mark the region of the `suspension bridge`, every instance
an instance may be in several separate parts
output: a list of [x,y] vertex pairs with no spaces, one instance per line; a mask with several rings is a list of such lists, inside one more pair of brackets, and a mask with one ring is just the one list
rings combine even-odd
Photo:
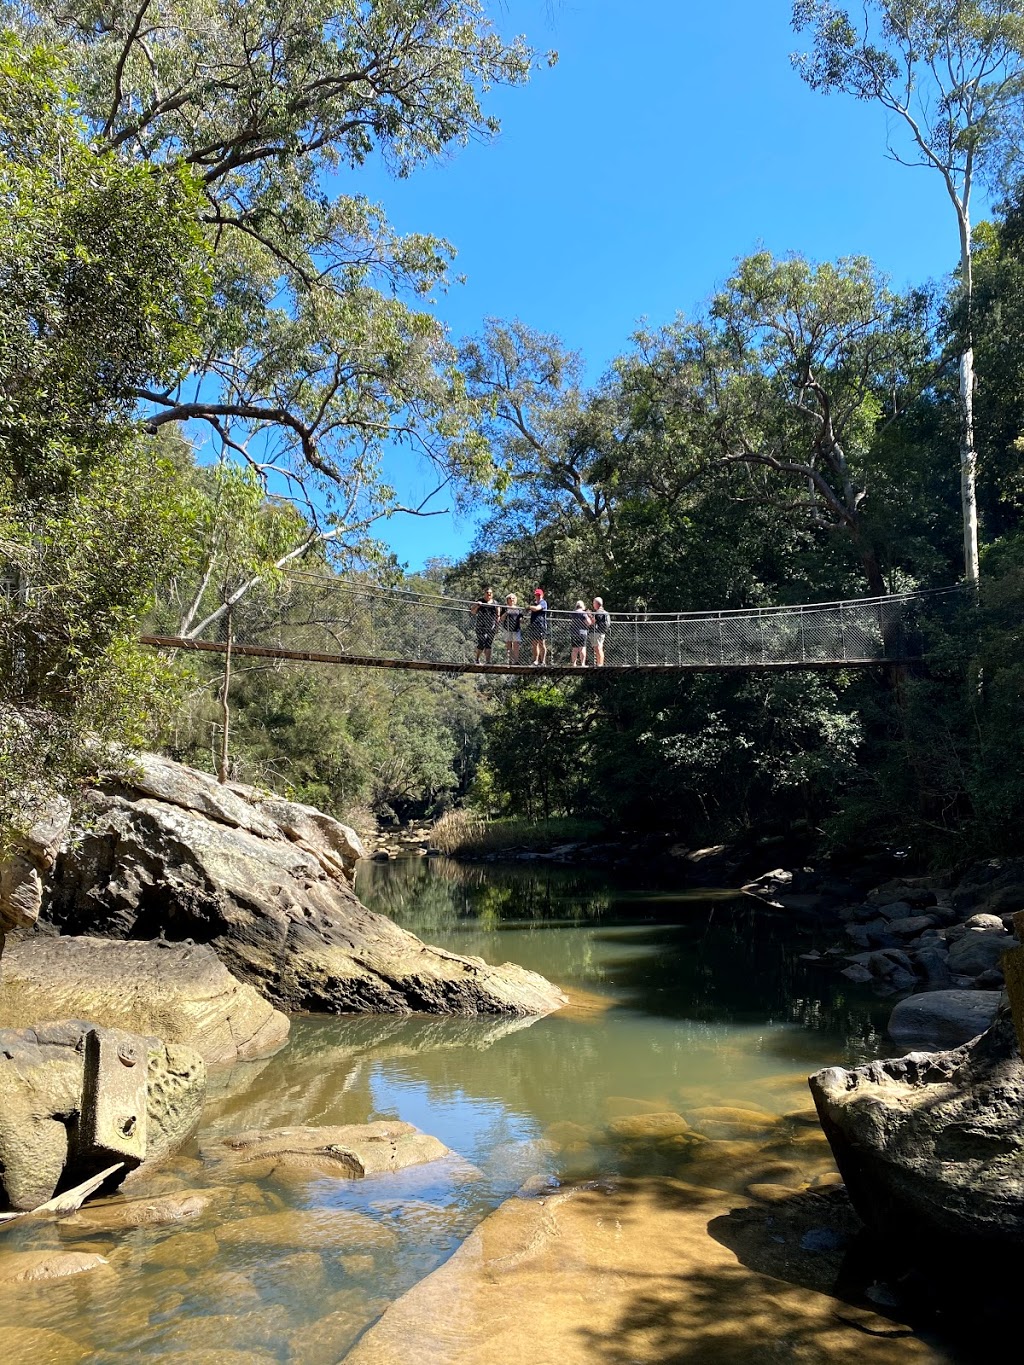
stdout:
[[[580,642],[579,623],[568,610],[548,610],[545,623],[546,660],[532,665],[532,614],[523,613],[518,663],[514,657],[506,621],[471,611],[471,601],[443,595],[384,588],[359,580],[308,573],[288,573],[271,588],[259,588],[174,634],[146,634],[143,642],[157,647],[331,665],[418,670],[455,674],[570,675],[580,670],[570,665],[572,646]],[[925,658],[930,624],[967,604],[966,589],[955,587],[880,597],[797,605],[696,612],[611,611],[603,639],[604,674],[634,673],[817,670],[913,663]],[[595,636],[589,630],[587,663],[593,673]],[[490,648],[490,661],[476,661],[485,648]]]

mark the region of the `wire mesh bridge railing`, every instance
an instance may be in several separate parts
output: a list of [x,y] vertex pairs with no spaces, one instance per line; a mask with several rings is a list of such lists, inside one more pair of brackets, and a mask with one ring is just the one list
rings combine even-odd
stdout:
[[[472,602],[437,594],[383,588],[357,580],[294,572],[270,589],[255,590],[187,635],[153,634],[143,638],[153,645],[274,658],[341,664],[458,672],[569,673],[572,646],[581,640],[580,625],[567,610],[549,610],[543,627],[547,659],[539,669],[531,664],[537,619],[524,611],[518,664],[514,659],[506,620],[470,612]],[[930,623],[966,603],[963,587],[865,599],[696,613],[611,612],[603,644],[606,671],[686,671],[810,669],[911,662],[923,657]],[[595,630],[587,630],[588,664],[594,666]],[[490,647],[490,662],[477,660],[481,649]]]

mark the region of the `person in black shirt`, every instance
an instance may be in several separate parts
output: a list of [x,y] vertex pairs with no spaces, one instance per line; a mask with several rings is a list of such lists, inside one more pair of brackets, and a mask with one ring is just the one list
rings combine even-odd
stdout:
[[610,623],[610,615],[604,608],[603,599],[596,596],[593,600],[591,635],[593,646],[593,660],[594,666],[601,667],[605,665],[604,645],[605,639]]
[[534,588],[534,602],[523,609],[531,613],[529,632],[533,652],[532,665],[543,666],[547,662],[548,608],[543,588]]
[[578,600],[570,617],[571,666],[586,667],[586,651],[588,630],[594,625],[594,617],[586,610],[582,600]]
[[518,606],[517,597],[515,593],[507,595],[506,604],[501,616],[501,624],[505,635],[506,661],[511,664],[518,664],[520,660],[520,651],[522,636],[522,619],[525,611]]
[[482,598],[471,605],[470,612],[476,619],[476,663],[490,663],[492,659],[492,647],[497,628],[500,609],[499,605],[494,599],[492,586],[486,586]]

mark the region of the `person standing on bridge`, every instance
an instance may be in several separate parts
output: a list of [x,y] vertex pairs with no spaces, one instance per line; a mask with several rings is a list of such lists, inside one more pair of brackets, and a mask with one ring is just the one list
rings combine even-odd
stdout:
[[594,596],[593,603],[591,633],[593,648],[593,663],[595,667],[603,667],[605,663],[604,646],[605,639],[610,623],[609,613],[604,609],[603,598]]
[[492,647],[497,628],[500,609],[499,605],[494,599],[492,586],[485,586],[483,597],[471,605],[470,612],[476,619],[476,663],[492,663]]
[[544,596],[544,590],[538,587],[534,589],[533,602],[525,608],[531,615],[529,634],[532,645],[532,666],[544,666],[547,661],[548,612],[549,608]]
[[515,665],[519,665],[522,634],[522,621],[524,610],[518,606],[517,596],[513,593],[508,595],[506,599],[506,606],[502,613],[501,623],[505,636],[506,662]]
[[594,618],[586,609],[582,600],[577,600],[570,619],[571,666],[586,667],[587,638],[589,629],[594,625]]

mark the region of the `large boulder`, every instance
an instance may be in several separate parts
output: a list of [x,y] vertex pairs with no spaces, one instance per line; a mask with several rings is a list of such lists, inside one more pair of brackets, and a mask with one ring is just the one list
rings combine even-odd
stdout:
[[819,1117],[855,1206],[866,1222],[884,1236],[888,1243],[942,1268],[951,1278],[970,1263],[992,1265],[1004,1256],[1019,1264],[1024,1248],[1024,1068],[1009,1011],[1004,1009],[986,1033],[961,1047],[939,1054],[914,1053],[899,1059],[873,1062],[850,1070],[830,1067],[809,1080]]
[[893,1010],[888,1026],[890,1037],[901,1047],[940,1051],[963,1044],[986,1030],[995,1019],[1001,997],[1000,991],[970,990],[935,990],[913,995],[899,1002]]
[[[19,1030],[0,1030],[0,1200],[15,1210],[31,1210],[58,1192],[95,1176],[120,1159],[123,1167],[115,1182],[144,1161],[158,1161],[170,1154],[191,1134],[198,1122],[206,1089],[205,1064],[192,1048],[113,1030],[101,1030],[77,1019]],[[104,1079],[102,1071],[89,1069],[98,1047],[113,1048],[124,1061],[125,1077],[135,1083],[135,1095],[125,1105],[124,1135],[138,1134],[140,1140],[118,1149],[119,1133],[110,1134],[110,1120],[121,1118],[118,1106],[124,1097]],[[134,1101],[144,1094],[144,1103],[132,1113]],[[144,1058],[146,1070],[136,1066]]]
[[1024,910],[1024,859],[993,859],[971,865],[952,893],[952,904],[961,914],[968,909],[999,914]]
[[235,979],[210,947],[195,944],[130,941],[71,936],[57,937],[31,936],[8,942],[0,967],[0,1027],[27,1027],[40,1018],[59,1017],[89,1020],[103,1026],[159,1036],[166,1042],[184,1044],[194,1049],[207,1064],[226,1064],[271,1054],[287,1041],[290,1021],[251,986]]
[[1000,922],[999,927],[978,927],[970,928],[953,942],[949,950],[948,965],[952,973],[973,978],[999,966],[1003,953],[1016,945],[1015,939],[1009,935]]
[[542,1014],[561,1007],[566,998],[539,975],[510,964],[497,967],[426,945],[388,919],[368,911],[355,896],[347,879],[358,844],[355,835],[317,811],[240,787],[222,788],[214,779],[166,760],[143,756],[136,771],[97,788],[82,831],[57,861],[44,916],[63,931],[124,939],[190,939],[210,945],[230,971],[284,1009],[345,1012],[426,1012]]
[[66,838],[70,822],[70,807],[65,799],[57,797],[40,802],[34,809],[33,818],[15,836],[14,845],[5,860],[0,861],[0,953],[3,949],[3,936],[8,930],[30,927],[37,922],[44,900],[44,877],[52,869],[58,853]]

